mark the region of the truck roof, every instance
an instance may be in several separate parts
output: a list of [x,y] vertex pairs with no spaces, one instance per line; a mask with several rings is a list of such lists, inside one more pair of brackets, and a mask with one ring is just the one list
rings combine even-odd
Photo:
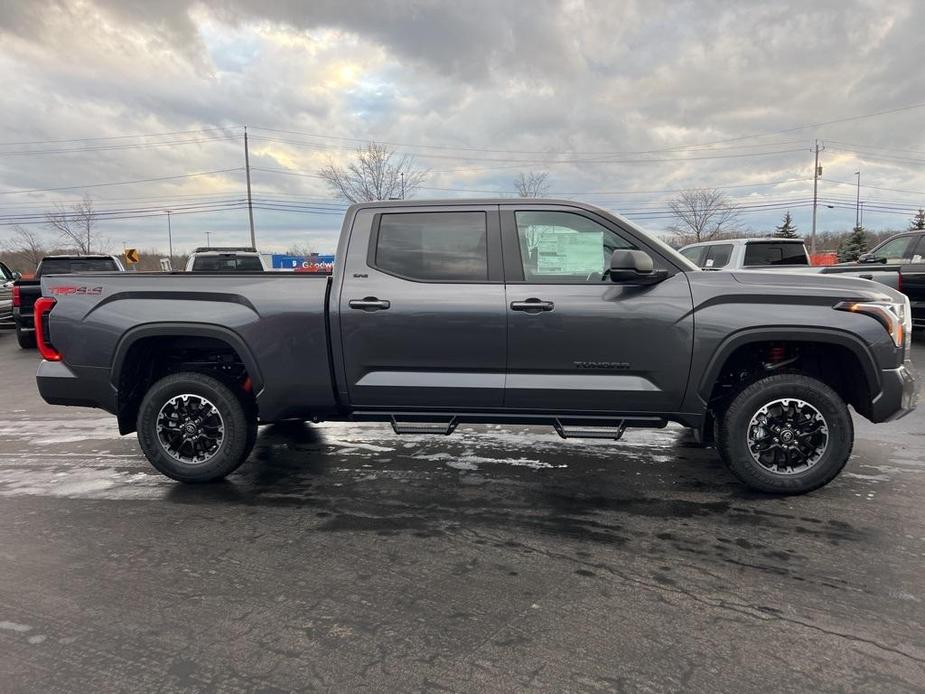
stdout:
[[686,245],[682,248],[688,248],[696,246],[709,246],[726,244],[727,245],[745,245],[755,243],[788,243],[801,244],[805,245],[804,239],[799,238],[754,237],[756,238],[746,238],[724,239],[696,242]]
[[572,200],[549,198],[537,198],[496,197],[492,198],[453,198],[389,200],[355,203],[349,207],[353,209],[392,207],[448,206],[511,204],[559,205],[581,208],[589,210],[595,210],[600,209],[595,206]]
[[198,254],[209,253],[259,253],[254,247],[196,247],[193,252]]
[[93,259],[111,259],[115,256],[108,254],[89,254],[81,255],[74,254],[70,255],[46,255],[41,260],[52,259],[76,260]]

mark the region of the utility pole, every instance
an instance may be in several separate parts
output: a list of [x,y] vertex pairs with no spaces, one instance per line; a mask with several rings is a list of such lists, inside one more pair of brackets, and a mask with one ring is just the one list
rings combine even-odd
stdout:
[[168,229],[169,256],[172,262],[173,256],[172,236],[171,219],[171,210],[166,210]]
[[251,247],[256,249],[255,233],[254,224],[252,201],[251,180],[249,162],[248,136],[246,126],[244,126],[244,139],[245,161],[247,189],[247,197],[250,231]]
[[819,155],[820,151],[824,150],[824,145],[821,149],[817,139],[815,142],[815,159],[813,172],[814,174],[813,179],[814,183],[813,190],[812,225],[810,251],[811,256],[816,254],[816,225],[818,196],[818,180],[821,175],[822,170],[819,164]]
[[401,186],[401,199],[404,200],[405,198],[405,193],[404,172],[400,172]]
[[860,190],[861,172],[857,170],[856,174],[857,178],[857,189],[856,212],[856,228],[860,226]]
[[859,226],[863,226],[863,213],[864,201],[860,201],[859,205],[860,209],[859,216]]
[[212,232],[206,231],[205,233],[207,240],[207,247],[211,249],[211,243],[210,239]]

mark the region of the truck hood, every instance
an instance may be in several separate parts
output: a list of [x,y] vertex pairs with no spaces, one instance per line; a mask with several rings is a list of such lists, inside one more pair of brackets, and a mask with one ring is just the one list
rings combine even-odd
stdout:
[[849,299],[903,301],[904,295],[881,284],[870,280],[834,275],[823,275],[808,273],[738,271],[731,273],[737,283],[754,288],[765,287],[768,294],[793,294],[794,290],[807,296],[823,297],[828,295],[834,299]]

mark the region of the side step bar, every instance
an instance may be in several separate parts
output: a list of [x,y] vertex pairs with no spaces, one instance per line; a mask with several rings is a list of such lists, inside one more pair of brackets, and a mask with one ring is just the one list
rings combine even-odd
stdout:
[[639,427],[646,428],[664,428],[669,420],[663,416],[630,416],[622,417],[567,415],[559,417],[526,413],[473,412],[443,413],[406,411],[402,412],[365,410],[354,412],[349,419],[356,421],[384,421],[390,424],[396,435],[435,435],[450,436],[460,424],[478,424],[551,425],[562,439],[578,438],[620,440],[627,428]]
[[625,432],[626,426],[625,420],[618,420],[618,423],[612,426],[603,425],[592,428],[568,428],[559,418],[555,418],[553,425],[558,435],[563,439],[579,438],[590,439],[601,439],[620,440]]
[[447,422],[433,421],[435,422],[420,422],[422,421],[400,423],[393,414],[390,418],[390,423],[394,433],[398,435],[413,434],[428,434],[449,436],[454,432],[458,424],[458,417],[453,417]]

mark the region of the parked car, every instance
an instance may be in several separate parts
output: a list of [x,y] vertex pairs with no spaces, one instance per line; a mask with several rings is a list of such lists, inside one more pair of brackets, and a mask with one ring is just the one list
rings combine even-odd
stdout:
[[[42,258],[31,280],[17,279],[12,284],[12,309],[18,343],[21,348],[27,349],[36,347],[33,311],[35,302],[41,295],[40,283],[42,278],[51,275],[115,271],[124,271],[123,266],[117,256],[103,255],[55,255]],[[85,285],[80,288],[85,292],[96,289]]]
[[12,312],[12,283],[19,278],[19,274],[13,271],[4,263],[0,261],[0,328],[10,328],[14,327]]
[[36,305],[39,347],[44,358],[37,372],[38,391],[49,404],[101,407],[117,416],[121,433],[136,432],[147,459],[164,474],[183,482],[203,482],[226,477],[246,459],[255,441],[258,423],[290,419],[389,421],[396,434],[451,434],[460,422],[549,424],[563,437],[619,439],[629,427],[664,427],[670,420],[691,428],[707,443],[713,436],[721,458],[746,485],[765,492],[804,493],[830,482],[847,463],[854,429],[848,405],[874,423],[902,417],[915,406],[915,386],[909,360],[909,300],[894,290],[858,279],[751,272],[705,272],[626,219],[585,204],[561,201],[503,199],[475,201],[390,201],[352,205],[345,214],[332,277],[298,273],[109,274],[42,278],[42,299]]
[[195,249],[188,259],[186,267],[186,272],[259,272],[268,270],[265,260],[255,248],[249,247],[201,247]]
[[681,248],[679,252],[697,266],[707,270],[770,269],[800,269],[810,266],[810,260],[803,241],[799,239],[755,238],[742,238],[694,243]]

